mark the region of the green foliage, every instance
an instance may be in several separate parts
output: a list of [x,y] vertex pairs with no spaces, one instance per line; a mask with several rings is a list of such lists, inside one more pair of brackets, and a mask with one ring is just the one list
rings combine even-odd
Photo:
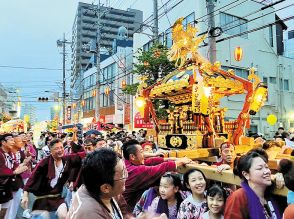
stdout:
[[147,51],[140,50],[139,52],[139,56],[136,57],[138,61],[134,66],[134,68],[133,73],[141,76],[145,76],[148,78],[146,82],[149,86],[155,83],[159,77],[163,77],[165,76],[175,69],[175,67],[174,62],[169,61],[167,56],[168,48],[159,44],[155,44]]
[[[163,78],[175,69],[175,63],[170,61],[167,56],[168,48],[162,45],[158,44],[154,44],[148,51],[139,50],[139,55],[135,58],[137,58],[137,62],[134,66],[132,73],[139,76],[145,77],[148,79],[144,82],[149,86],[155,83],[159,78],[159,77]],[[153,100],[153,105],[158,119],[167,119],[167,114],[166,109],[162,108],[162,100]],[[124,94],[136,95],[139,83],[134,84],[128,85],[123,89]]]
[[122,87],[122,91],[126,94],[128,94],[134,96],[136,95],[137,89],[139,85],[139,83],[133,83],[135,84],[127,85],[123,88]]
[[156,115],[159,120],[166,119],[168,115],[167,111],[165,111],[167,110],[161,107],[163,103],[162,100],[156,100],[156,99],[152,101],[153,103],[154,108],[156,113]]

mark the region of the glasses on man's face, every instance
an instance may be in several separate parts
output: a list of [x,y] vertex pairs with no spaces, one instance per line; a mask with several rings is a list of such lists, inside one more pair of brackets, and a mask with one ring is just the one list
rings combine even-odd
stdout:
[[128,177],[128,173],[126,169],[127,168],[123,168],[122,172],[123,170],[123,174],[122,177],[118,179],[114,179],[114,181],[126,180]]

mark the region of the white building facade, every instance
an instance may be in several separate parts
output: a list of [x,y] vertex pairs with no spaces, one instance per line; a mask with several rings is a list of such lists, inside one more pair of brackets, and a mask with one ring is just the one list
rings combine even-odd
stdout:
[[[294,126],[294,82],[293,78],[294,68],[294,59],[284,56],[283,32],[287,27],[283,22],[283,18],[279,18],[274,12],[274,8],[270,7],[263,10],[259,10],[266,5],[256,1],[215,1],[214,18],[216,27],[221,27],[223,32],[219,37],[216,37],[216,54],[217,60],[221,62],[223,69],[233,68],[237,75],[246,78],[249,74],[248,69],[254,66],[257,70],[257,74],[268,86],[268,100],[262,110],[254,116],[251,116],[251,132],[261,133],[268,138],[272,137],[280,125],[287,129]],[[170,47],[172,43],[170,26],[180,17],[184,17],[184,24],[197,22],[200,33],[209,31],[206,1],[182,0],[184,1],[172,1],[165,13],[159,11],[159,41]],[[223,98],[220,106],[229,108],[225,115],[227,120],[231,120],[236,119],[244,104],[245,94],[233,97]],[[153,34],[145,28],[144,33],[134,34],[134,54],[139,48],[148,49],[152,43],[147,34]],[[234,49],[238,46],[242,47],[243,51],[243,59],[238,62],[234,60]],[[278,121],[273,127],[267,123],[266,119],[269,114],[277,115]],[[203,44],[199,51],[202,55],[208,58],[208,47]],[[204,43],[209,43],[207,38]]]
[[[133,41],[125,38],[123,39],[114,39],[113,51],[114,53],[100,63],[100,76],[99,80],[100,86],[100,93],[99,100],[100,104],[99,111],[99,121],[103,123],[119,125],[121,127],[127,128],[130,123],[131,113],[130,107],[132,105],[130,97],[122,92],[123,84],[128,84],[132,83],[132,74],[129,73],[132,69],[133,61]],[[81,118],[83,119],[90,118],[89,121],[92,121],[95,116],[95,111],[96,101],[95,94],[96,74],[97,70],[95,66],[84,72],[84,77],[82,82],[83,86],[83,97],[84,105],[81,110],[83,112]]]

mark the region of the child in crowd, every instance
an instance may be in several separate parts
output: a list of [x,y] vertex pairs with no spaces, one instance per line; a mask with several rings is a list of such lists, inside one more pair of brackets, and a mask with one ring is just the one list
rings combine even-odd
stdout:
[[203,219],[224,219],[223,213],[226,199],[227,197],[226,191],[221,187],[217,184],[215,184],[209,188],[206,195],[207,197],[207,203],[209,210],[203,214],[202,214],[200,218]]
[[196,219],[200,218],[200,215],[207,211],[207,203],[205,197],[205,192],[207,184],[207,181],[205,176],[202,171],[201,171],[197,169],[190,169],[189,171],[184,174],[184,184],[192,193],[193,194],[189,196],[181,203],[179,211],[177,217],[179,219]]
[[170,219],[176,219],[177,217],[178,210],[180,205],[183,200],[179,191],[181,187],[181,181],[179,176],[175,173],[169,173],[169,172],[162,176],[160,181],[159,192],[160,196],[155,198],[152,202],[151,206],[148,210],[155,213],[160,214],[160,215],[164,213]]

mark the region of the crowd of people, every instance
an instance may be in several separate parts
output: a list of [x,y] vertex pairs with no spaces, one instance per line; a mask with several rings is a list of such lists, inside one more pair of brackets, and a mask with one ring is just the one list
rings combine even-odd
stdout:
[[[159,148],[151,139],[146,140],[146,133],[142,130],[130,133],[122,131],[115,133],[108,133],[104,135],[94,132],[83,137],[77,136],[77,128],[70,134],[42,133],[37,145],[33,144],[32,133],[6,133],[0,135],[0,218],[11,219],[24,217],[29,218],[92,219],[98,218],[129,219],[139,218],[144,219],[152,218],[191,219],[217,219],[226,218],[255,219],[294,218],[294,162],[288,159],[284,159],[279,162],[279,170],[278,174],[272,174],[267,162],[272,158],[272,147],[278,147],[281,151],[283,145],[274,140],[270,141],[262,141],[256,137],[257,141],[261,146],[251,150],[241,156],[236,155],[235,146],[228,142],[220,144],[220,156],[218,161],[213,163],[199,163],[186,157],[181,158],[165,157],[165,152]],[[199,165],[209,165],[220,173],[226,170],[233,170],[234,174],[240,177],[242,182],[240,187],[208,180]],[[280,188],[285,184],[289,191],[287,198],[288,208],[280,204],[272,193],[274,187]],[[189,166],[189,170],[183,174],[177,172],[178,168],[190,164],[194,164]],[[21,216],[17,215],[21,207],[24,211]]]

